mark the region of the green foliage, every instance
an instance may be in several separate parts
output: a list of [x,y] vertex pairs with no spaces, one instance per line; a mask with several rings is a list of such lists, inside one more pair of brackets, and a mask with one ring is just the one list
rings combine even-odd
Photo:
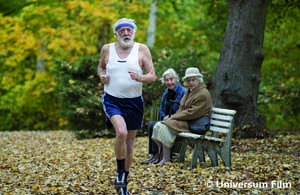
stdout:
[[[76,122],[75,114],[83,109],[85,113],[79,113],[84,125],[88,123],[89,114],[94,113],[91,118],[99,117],[96,113],[102,113],[101,104],[96,108],[93,102],[101,103],[95,97],[85,99],[70,97],[76,102],[73,107],[65,107],[60,112],[60,106],[72,105],[69,100],[58,95],[57,91],[67,94],[69,88],[85,97],[93,87],[99,88],[98,97],[103,87],[96,84],[96,73],[97,59],[93,60],[103,45],[114,40],[111,27],[114,21],[121,17],[130,17],[136,20],[138,27],[136,41],[145,43],[147,38],[147,29],[150,6],[151,1],[96,0],[50,1],[42,0],[6,1],[0,0],[0,121],[0,130],[27,129],[64,129],[67,122],[66,118],[70,117],[69,126]],[[206,82],[209,82],[218,60],[227,21],[228,9],[228,1],[212,0],[178,0],[174,1],[157,1],[157,25],[155,35],[155,46],[152,50],[153,58],[158,77],[169,67],[175,68],[181,78],[186,68],[190,66],[196,66],[204,72]],[[265,35],[264,51],[266,56],[261,70],[262,79],[260,87],[259,105],[262,112],[266,117],[270,128],[299,128],[298,120],[300,115],[296,112],[299,96],[299,50],[300,46],[299,27],[300,12],[295,0],[272,0],[270,4]],[[151,85],[145,85],[143,92],[145,103],[145,126],[148,122],[150,106],[158,106],[161,94],[165,87],[159,80]],[[82,66],[89,74],[79,76],[75,69]],[[44,72],[39,72],[37,65],[40,60],[44,65]],[[81,62],[87,63],[90,60],[91,69],[87,70],[87,64],[80,66]],[[73,125],[76,130],[89,128],[88,127]],[[56,65],[56,60],[62,61],[64,68]],[[66,85],[60,83],[64,77],[68,78]],[[100,124],[95,125],[99,129],[103,127],[103,117]],[[84,60],[83,56],[93,56]],[[93,79],[88,79],[90,75],[94,75]],[[92,97],[97,92],[92,91]],[[63,72],[67,75],[62,75],[59,71]],[[61,117],[61,112],[65,118]]]
[[298,111],[300,107],[298,103],[300,91],[300,81],[299,77],[300,67],[299,69],[300,58],[299,54],[300,50],[300,33],[299,35],[300,28],[297,21],[300,19],[300,12],[294,1],[273,0],[270,5],[267,26],[265,32],[265,37],[264,50],[266,58],[265,58],[262,69],[262,82],[260,86],[259,106],[263,114],[266,116],[268,127],[272,129],[299,129],[299,124],[300,114]]
[[0,130],[28,130],[51,129],[56,129],[59,125],[59,116],[57,100],[57,95],[55,91],[56,83],[50,81],[53,79],[48,77],[50,76],[43,73],[40,73],[35,75],[35,76],[32,80],[26,81],[21,85],[21,84],[15,86],[1,96],[0,112]]
[[8,1],[4,0],[0,0],[0,13],[3,13],[3,15],[11,15],[18,12],[25,6],[29,4],[31,4],[25,0],[22,1],[18,0],[12,0]]
[[209,67],[208,65],[203,63],[203,58],[205,58],[205,55],[200,52],[196,49],[188,49],[184,50],[180,49],[176,49],[164,48],[165,49],[157,50],[153,51],[153,57],[157,74],[158,74],[159,77],[165,71],[169,68],[174,68],[177,73],[178,73],[180,78],[184,76],[186,68],[191,67],[198,67],[200,70],[205,76],[207,78],[210,76],[208,71]]
[[[268,81],[273,84],[266,86],[264,82],[261,84],[259,100],[259,106],[262,111],[267,114],[266,115],[268,127],[275,130],[282,129],[299,129],[299,123],[300,115],[299,111],[300,107],[298,103],[300,95],[300,79],[297,77],[293,77],[289,78],[286,82],[282,82],[284,78],[279,78],[283,75],[277,73],[272,77],[279,79],[274,81]],[[290,68],[296,72],[296,67]]]
[[103,87],[100,83],[97,73],[97,64],[100,56],[93,56],[91,57],[84,57],[74,63],[70,64],[66,63],[58,63],[58,67],[59,91],[59,98],[61,113],[68,121],[68,129],[72,130],[77,131],[77,133],[82,134],[81,130],[88,130],[89,133],[94,134],[99,131],[105,131],[105,116],[102,107],[101,100],[101,96],[103,92]]

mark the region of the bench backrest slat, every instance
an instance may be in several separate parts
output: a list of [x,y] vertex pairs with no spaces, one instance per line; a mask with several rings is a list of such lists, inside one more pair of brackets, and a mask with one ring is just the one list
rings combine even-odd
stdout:
[[213,107],[212,111],[213,109],[213,112],[218,113],[220,113],[226,115],[233,115],[237,112],[234,110],[232,110],[220,108]]
[[226,121],[220,120],[211,119],[211,124],[215,126],[220,126],[226,128],[230,127],[230,123],[231,125],[230,121]]
[[223,133],[227,134],[231,129],[233,119],[233,115],[237,112],[235,110],[231,110],[218,108],[213,108],[212,111],[211,118],[211,122],[210,120],[211,125],[209,131],[213,132],[214,133]]
[[211,119],[219,120],[223,120],[226,121],[231,122],[233,118],[233,116],[229,115],[223,115],[216,113],[212,113],[211,115]]
[[210,126],[209,132],[210,131],[221,133],[228,133],[229,129],[227,128],[222,128],[215,126]]

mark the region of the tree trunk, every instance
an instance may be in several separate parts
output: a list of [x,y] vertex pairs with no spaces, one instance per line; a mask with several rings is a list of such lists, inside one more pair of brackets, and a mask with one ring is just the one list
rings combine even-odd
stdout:
[[46,47],[44,42],[41,39],[40,41],[40,46],[39,51],[40,55],[38,55],[36,63],[36,72],[39,73],[43,73],[45,70],[45,61],[44,57],[40,57],[43,56],[44,56],[45,50],[46,52]]
[[264,137],[265,119],[259,112],[257,103],[258,97],[258,91],[260,82],[262,61],[264,60],[263,48],[264,34],[267,12],[267,0],[230,0],[230,8],[229,17],[221,52],[216,71],[212,79],[212,84],[210,90],[214,103],[214,107],[220,107],[238,110],[234,121],[234,127],[237,128],[236,134],[243,138],[256,137]]
[[149,15],[149,20],[147,36],[147,45],[150,47],[148,48],[152,48],[154,47],[155,39],[156,20],[156,15],[157,9],[156,4],[156,0],[152,0],[151,5],[151,7]]

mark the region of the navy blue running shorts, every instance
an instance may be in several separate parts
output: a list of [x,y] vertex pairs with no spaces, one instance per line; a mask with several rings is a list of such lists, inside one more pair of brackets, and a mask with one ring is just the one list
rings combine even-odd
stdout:
[[134,98],[119,98],[112,96],[107,93],[103,93],[105,94],[102,97],[102,102],[104,111],[106,114],[106,124],[108,128],[112,128],[112,123],[111,125],[110,118],[114,115],[120,115],[124,118],[127,128],[127,130],[137,130],[141,128],[142,128],[143,121],[144,103],[142,96],[141,96]]

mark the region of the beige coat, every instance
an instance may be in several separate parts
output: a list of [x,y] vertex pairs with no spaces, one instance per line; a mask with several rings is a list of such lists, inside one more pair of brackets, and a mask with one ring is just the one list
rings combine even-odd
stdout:
[[206,87],[207,86],[203,83],[199,83],[199,84],[193,91],[187,90],[180,103],[180,106],[178,112],[171,116],[171,118],[161,122],[165,124],[173,129],[180,131],[189,131],[188,126],[188,120],[191,120],[202,117],[202,116],[207,115],[209,116],[211,114],[212,106],[212,99],[209,92]]

